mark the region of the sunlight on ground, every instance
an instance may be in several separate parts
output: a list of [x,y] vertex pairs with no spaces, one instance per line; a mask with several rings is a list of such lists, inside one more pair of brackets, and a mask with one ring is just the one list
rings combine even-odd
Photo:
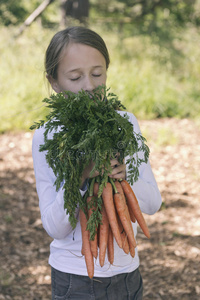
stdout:
[[37,284],[50,284],[51,282],[51,277],[48,273],[47,275],[49,269],[45,266],[38,266],[34,267],[32,266],[28,268],[29,272],[35,277],[36,277]]

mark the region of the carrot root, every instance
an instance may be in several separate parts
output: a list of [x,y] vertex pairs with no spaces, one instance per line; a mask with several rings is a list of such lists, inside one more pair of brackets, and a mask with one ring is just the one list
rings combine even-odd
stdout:
[[131,210],[132,210],[135,217],[143,232],[147,238],[150,238],[150,234],[145,220],[143,216],[139,206],[138,201],[131,187],[127,181],[122,179],[121,184],[122,187],[127,200],[127,204],[128,202]]
[[89,278],[93,278],[94,274],[94,263],[93,256],[91,251],[89,237],[89,233],[87,229],[87,219],[85,214],[80,208],[80,220],[82,236],[82,253],[84,254],[86,266]]
[[99,262],[101,267],[103,267],[105,260],[106,251],[108,243],[109,231],[109,223],[106,211],[104,206],[102,203],[102,224],[100,224],[99,239]]
[[127,236],[124,230],[120,220],[118,215],[118,220],[119,228],[122,240],[122,247],[125,253],[128,254],[129,252],[129,246]]
[[108,243],[107,249],[108,257],[108,262],[109,260],[110,264],[113,264],[114,260],[114,246],[113,242],[114,242],[113,238],[113,234],[111,228],[109,227]]
[[[97,231],[96,233],[93,240],[90,239],[90,244],[92,253],[95,258],[97,258],[98,254],[97,238]],[[93,212],[93,210],[96,210],[96,207],[92,206],[91,208],[91,203],[90,203],[93,199],[94,196],[88,196],[87,199],[88,214],[88,218],[90,218]]]
[[117,190],[121,195],[125,203],[127,204],[130,216],[131,221],[135,223],[136,220],[134,215],[131,209],[129,209],[129,203],[128,203],[124,194],[124,192],[122,187],[119,181],[115,181],[115,183],[114,183],[117,189]]
[[112,187],[111,183],[108,182],[106,186],[107,187],[104,187],[102,195],[103,201],[107,214],[110,225],[115,239],[119,247],[122,248],[122,242],[119,230],[117,221],[117,217],[113,199],[113,194]]
[[116,190],[117,188],[117,193],[114,194],[114,201],[117,212],[123,227],[129,240],[133,246],[134,245],[136,248],[136,243],[134,235],[134,233],[130,217],[128,209],[126,202],[125,197],[123,197],[121,193],[119,193],[120,188],[121,190],[121,185],[117,180],[115,183]]

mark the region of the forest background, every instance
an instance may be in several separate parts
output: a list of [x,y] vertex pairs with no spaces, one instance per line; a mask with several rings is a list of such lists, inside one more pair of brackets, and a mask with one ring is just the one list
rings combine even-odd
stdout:
[[[200,65],[199,55],[200,35],[200,0],[168,0],[164,1],[156,0],[147,1],[143,0],[132,1],[128,0],[80,0],[28,1],[22,0],[16,1],[10,0],[4,1],[0,0],[0,7],[0,87],[1,108],[0,113],[0,133],[9,130],[28,129],[33,122],[39,118],[44,118],[45,108],[41,107],[43,98],[49,95],[44,73],[43,61],[45,51],[50,40],[54,33],[66,26],[77,25],[85,25],[101,34],[107,43],[111,58],[111,63],[108,75],[108,85],[115,94],[117,94],[128,110],[133,112],[139,118],[151,119],[164,117],[193,118],[197,119],[200,114],[200,87],[199,83]],[[25,21],[40,5],[47,5],[44,10],[27,28]]]
[[151,240],[146,239],[138,227],[137,241],[140,259],[140,268],[144,284],[144,300],[200,300],[200,206],[200,86],[199,82],[200,68],[200,0],[31,0],[0,0],[0,234],[0,300],[51,300],[51,271],[48,262],[50,238],[46,233],[42,226],[36,190],[31,149],[33,133],[29,128],[33,122],[44,118],[47,112],[42,102],[43,98],[49,96],[49,89],[45,77],[43,64],[45,51],[50,40],[57,31],[71,25],[83,25],[95,30],[104,38],[108,46],[111,58],[111,63],[108,73],[108,85],[130,111],[138,118],[141,130],[150,148],[150,162],[162,196],[162,206],[155,215],[145,216],[151,235]]

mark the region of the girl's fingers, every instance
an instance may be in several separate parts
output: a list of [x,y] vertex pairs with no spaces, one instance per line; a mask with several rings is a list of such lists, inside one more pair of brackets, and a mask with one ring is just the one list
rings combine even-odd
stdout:
[[126,172],[122,172],[114,175],[109,175],[110,178],[121,180],[119,179],[125,179],[126,177]]
[[119,161],[117,159],[113,159],[109,162],[111,163],[111,167],[114,168],[115,166],[119,166]]
[[124,164],[120,165],[118,165],[114,168],[113,168],[112,172],[109,176],[112,178],[119,179],[124,179],[126,176],[126,165]]
[[125,162],[125,160],[123,160],[123,164],[120,164],[118,160],[118,157],[114,157],[116,158],[110,160],[111,167],[114,168],[118,166],[123,165],[126,167]]
[[92,175],[90,173],[89,178],[93,178],[98,176],[99,174],[99,172],[95,170]]

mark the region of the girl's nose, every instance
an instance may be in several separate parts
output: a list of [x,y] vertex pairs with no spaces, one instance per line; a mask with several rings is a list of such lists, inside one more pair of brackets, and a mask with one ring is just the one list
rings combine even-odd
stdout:
[[86,91],[91,92],[95,89],[95,85],[93,79],[89,76],[85,78],[84,89]]

